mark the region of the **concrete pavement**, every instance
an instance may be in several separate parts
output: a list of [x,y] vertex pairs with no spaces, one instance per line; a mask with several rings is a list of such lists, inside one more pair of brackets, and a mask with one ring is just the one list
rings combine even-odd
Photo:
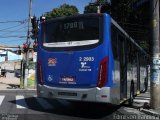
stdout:
[[20,78],[16,78],[14,75],[14,73],[8,73],[7,71],[6,77],[0,77],[0,90],[13,89],[19,89],[20,83]]
[[159,108],[155,110],[156,109],[151,109],[150,102],[150,86],[148,86],[148,90],[144,93],[142,93],[139,95],[135,97],[133,107],[137,108],[142,112],[148,115],[151,115],[159,118],[160,120],[160,108]]

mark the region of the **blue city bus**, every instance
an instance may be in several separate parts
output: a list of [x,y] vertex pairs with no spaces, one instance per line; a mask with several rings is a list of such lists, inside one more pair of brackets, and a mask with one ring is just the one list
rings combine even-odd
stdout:
[[105,13],[101,14],[93,13],[95,14],[85,14],[77,15],[66,17],[60,17],[45,21],[40,23],[39,28],[38,37],[37,60],[37,70],[36,74],[37,84],[37,93],[39,97],[50,98],[54,98],[79,101],[98,102],[106,103],[120,104],[128,100],[131,105],[133,102],[134,96],[140,93],[144,88],[144,83],[148,78],[147,62],[148,56],[146,52],[112,19],[109,15]]

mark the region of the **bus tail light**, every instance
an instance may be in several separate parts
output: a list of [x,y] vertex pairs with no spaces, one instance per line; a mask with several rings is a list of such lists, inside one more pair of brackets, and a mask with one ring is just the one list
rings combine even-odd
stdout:
[[37,65],[37,73],[38,81],[42,86],[44,82],[43,81],[42,70],[42,66],[40,62],[38,62]]
[[106,57],[102,60],[101,60],[100,64],[100,68],[98,78],[98,87],[101,88],[102,87],[107,83],[108,79],[108,57]]

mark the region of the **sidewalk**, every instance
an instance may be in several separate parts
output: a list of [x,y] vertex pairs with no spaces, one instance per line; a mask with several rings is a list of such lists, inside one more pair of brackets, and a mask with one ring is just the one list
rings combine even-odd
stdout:
[[[146,104],[146,106],[145,106],[139,110],[144,113],[149,115],[156,116],[156,117],[159,117],[160,120],[160,108],[157,109],[151,109],[151,107],[150,107],[150,103],[149,104]],[[147,107],[146,107],[147,106]]]
[[150,104],[150,86],[149,86],[147,91],[144,93],[139,94],[141,95],[136,96],[134,100],[134,104],[133,107],[137,108],[142,112],[146,114],[151,115],[157,117],[159,117],[160,119],[160,108],[155,110],[153,109],[151,109]]
[[19,89],[20,87],[20,79],[15,77],[14,78],[14,73],[8,73],[7,71],[6,77],[0,77],[0,90],[14,89]]
[[[18,90],[22,90],[20,87],[20,78],[15,77],[14,74],[15,73],[11,73],[7,72],[6,77],[0,77],[0,90],[14,90],[14,89]],[[28,86],[29,87],[25,90],[36,90],[32,87]]]

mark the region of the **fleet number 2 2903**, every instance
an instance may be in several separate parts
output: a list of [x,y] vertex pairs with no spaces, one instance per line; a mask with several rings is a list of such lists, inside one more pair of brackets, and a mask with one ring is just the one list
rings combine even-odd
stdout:
[[94,61],[95,60],[94,57],[79,57],[79,61]]

